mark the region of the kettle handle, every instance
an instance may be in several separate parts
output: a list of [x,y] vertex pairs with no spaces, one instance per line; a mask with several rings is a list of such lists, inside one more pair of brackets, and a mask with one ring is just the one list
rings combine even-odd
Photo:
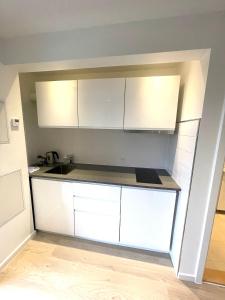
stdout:
[[58,160],[59,159],[59,155],[56,151],[52,151],[54,160],[57,159]]

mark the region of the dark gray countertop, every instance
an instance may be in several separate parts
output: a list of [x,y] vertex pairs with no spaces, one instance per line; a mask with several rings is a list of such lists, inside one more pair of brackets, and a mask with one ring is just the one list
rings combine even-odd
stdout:
[[101,165],[79,164],[75,164],[75,169],[66,175],[58,174],[44,173],[55,166],[48,166],[40,167],[40,170],[34,172],[29,176],[32,177],[61,180],[68,181],[74,181],[87,182],[108,184],[126,186],[139,187],[155,189],[170,190],[180,191],[180,188],[166,170],[160,169],[156,169],[162,184],[141,183],[136,181],[135,168],[129,167],[105,166]]

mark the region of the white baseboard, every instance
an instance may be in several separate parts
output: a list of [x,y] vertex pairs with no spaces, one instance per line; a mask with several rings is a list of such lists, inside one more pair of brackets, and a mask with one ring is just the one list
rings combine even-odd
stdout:
[[25,245],[36,233],[36,231],[34,231],[24,239],[10,254],[1,262],[0,263],[0,269],[1,269],[16,255]]
[[194,275],[185,273],[178,273],[178,276],[177,276],[179,280],[187,281],[191,282],[196,283],[196,277]]

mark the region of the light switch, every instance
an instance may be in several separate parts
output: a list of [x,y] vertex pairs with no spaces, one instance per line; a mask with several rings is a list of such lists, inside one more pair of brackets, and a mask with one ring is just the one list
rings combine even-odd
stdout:
[[14,130],[18,130],[19,129],[19,125],[20,121],[18,118],[14,118],[12,119],[11,120],[11,128]]

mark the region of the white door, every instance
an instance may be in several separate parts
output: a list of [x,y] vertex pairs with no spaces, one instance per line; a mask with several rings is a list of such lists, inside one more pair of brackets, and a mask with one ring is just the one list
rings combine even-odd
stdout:
[[151,76],[153,77],[126,78],[125,106],[124,129],[130,129],[155,130],[174,130],[176,121],[178,98],[180,80],[180,76]]
[[176,192],[132,188],[128,188],[122,187],[121,206],[121,217],[120,240],[121,244],[133,247],[147,249],[164,252],[169,252],[170,247],[171,235],[173,220],[176,197]]
[[74,236],[74,222],[73,199],[73,194],[72,183],[66,182],[33,178],[32,183],[33,196],[35,217],[36,228],[40,230],[57,233]]
[[121,129],[123,128],[124,106],[124,99],[125,79],[121,78],[112,78],[108,79],[96,79],[78,80],[78,105],[79,123],[79,127],[90,128],[104,128]]
[[68,80],[66,81],[56,81],[36,82],[36,91],[37,105],[38,121],[39,127],[78,127],[77,104],[77,80]]

